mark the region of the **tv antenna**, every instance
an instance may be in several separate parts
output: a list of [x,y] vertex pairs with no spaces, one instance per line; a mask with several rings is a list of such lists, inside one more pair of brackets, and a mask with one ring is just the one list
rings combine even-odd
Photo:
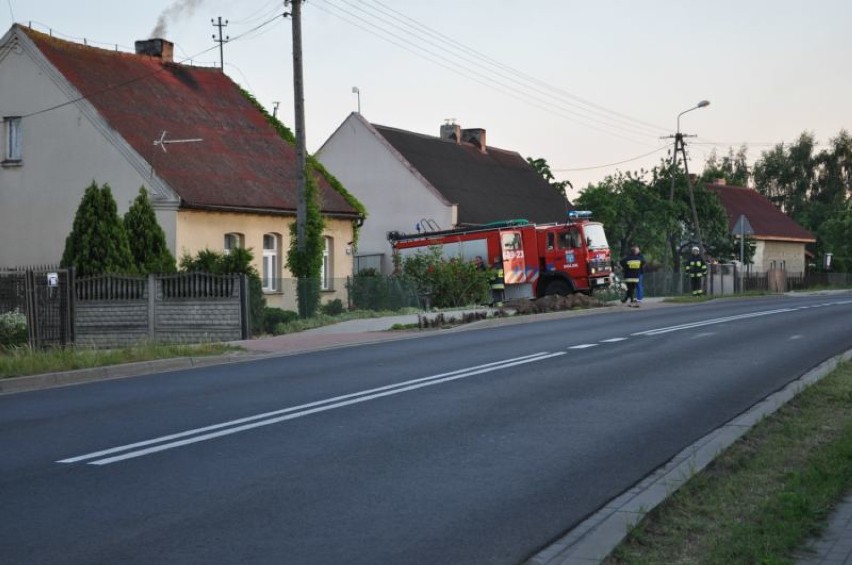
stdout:
[[204,140],[201,138],[179,139],[166,139],[167,132],[164,130],[161,135],[160,138],[153,141],[153,146],[159,146],[162,148],[163,152],[167,152],[166,144],[179,143],[186,143],[201,142]]

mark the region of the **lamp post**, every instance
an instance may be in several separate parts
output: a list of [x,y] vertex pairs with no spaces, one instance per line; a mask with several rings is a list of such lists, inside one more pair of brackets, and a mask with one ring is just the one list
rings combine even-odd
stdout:
[[[675,170],[677,166],[677,155],[679,151],[682,155],[688,184],[691,209],[702,254],[704,250],[703,242],[701,237],[691,180],[689,177],[686,153],[685,152],[684,137],[687,137],[680,131],[680,118],[685,114],[694,110],[709,106],[710,102],[707,100],[701,100],[696,105],[681,112],[677,115],[676,126],[676,135],[667,137],[674,137],[675,142],[672,156],[671,179],[669,201],[671,204],[674,200],[675,178]],[[669,232],[665,243],[663,264],[667,266],[669,249],[672,245],[674,236],[671,232]]]
[[352,93],[356,94],[357,96],[357,108],[359,115],[361,112],[360,91],[359,87],[353,85],[352,89]]

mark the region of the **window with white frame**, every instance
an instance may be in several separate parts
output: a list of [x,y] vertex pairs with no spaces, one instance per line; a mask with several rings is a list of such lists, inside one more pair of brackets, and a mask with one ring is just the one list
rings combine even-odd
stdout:
[[18,162],[22,160],[22,138],[21,117],[4,117],[4,161]]
[[330,237],[324,237],[324,243],[322,259],[321,280],[321,290],[332,290],[332,286],[333,274],[332,270],[333,252],[333,239]]
[[280,263],[279,257],[280,241],[280,235],[273,233],[268,233],[263,236],[262,287],[264,291],[277,291],[279,287]]
[[224,236],[224,252],[227,256],[234,249],[243,247],[243,235],[239,233],[233,232],[231,233],[226,233]]

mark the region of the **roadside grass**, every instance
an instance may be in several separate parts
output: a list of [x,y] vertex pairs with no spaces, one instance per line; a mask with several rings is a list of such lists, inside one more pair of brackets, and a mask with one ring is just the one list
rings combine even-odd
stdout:
[[777,412],[760,423],[664,502],[646,515],[604,563],[608,565],[633,564],[783,564],[796,562],[795,552],[822,530],[833,506],[852,488],[852,363],[845,363],[832,373],[800,394]]
[[80,347],[72,347],[43,350],[34,350],[26,347],[0,348],[0,378],[5,378],[79,369],[160,359],[194,356],[211,356],[240,351],[242,348],[220,343],[212,343],[192,345],[169,345],[152,343],[124,349],[102,350]]

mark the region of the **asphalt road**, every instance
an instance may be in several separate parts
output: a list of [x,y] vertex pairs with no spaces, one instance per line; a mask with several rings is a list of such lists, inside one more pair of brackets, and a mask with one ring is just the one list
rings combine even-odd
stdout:
[[852,294],[827,296],[718,301],[693,306],[590,315],[538,323],[439,333],[428,337],[0,397],[0,562],[17,564],[56,563],[520,563],[687,446],[828,357],[852,348]]

